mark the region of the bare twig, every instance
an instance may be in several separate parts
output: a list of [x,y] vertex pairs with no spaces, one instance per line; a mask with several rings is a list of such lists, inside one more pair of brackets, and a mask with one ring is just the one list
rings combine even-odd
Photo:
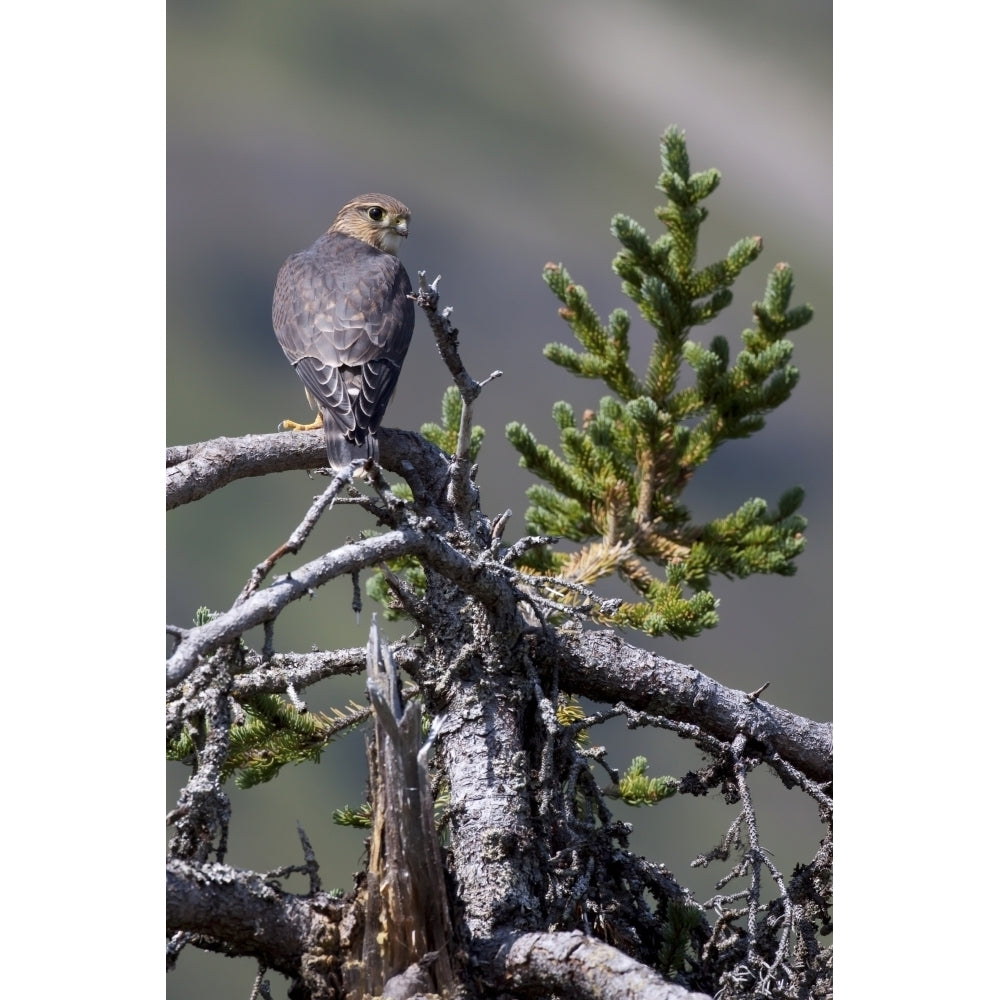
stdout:
[[297,827],[309,877],[309,894],[317,894],[322,890],[318,864],[313,848],[301,824],[297,822]]
[[316,497],[303,519],[285,542],[262,562],[255,567],[248,581],[234,603],[234,607],[238,606],[259,588],[260,584],[279,559],[286,554],[298,552],[317,523],[324,510],[328,508],[336,495],[348,481],[344,476],[335,476],[323,494]]
[[470,455],[473,421],[473,404],[485,385],[503,375],[498,369],[481,381],[474,380],[466,370],[458,353],[458,331],[450,322],[451,307],[438,311],[439,295],[437,287],[440,276],[428,285],[425,271],[419,271],[418,293],[412,297],[427,317],[439,351],[462,398],[462,404],[456,450],[451,467],[448,501],[457,513],[467,516],[478,507],[478,496],[472,484],[473,474]]
[[273,619],[290,603],[312,593],[315,588],[330,580],[358,569],[400,556],[420,548],[424,541],[419,533],[410,529],[403,529],[367,539],[363,542],[350,544],[316,559],[283,576],[266,589],[252,594],[242,602],[205,625],[188,630],[167,663],[167,685],[171,686],[180,682],[194,669],[201,657],[238,638],[246,631]]
[[486,383],[502,376],[502,372],[496,370],[480,383],[469,375],[458,354],[458,330],[450,322],[451,306],[439,312],[437,308],[440,296],[437,287],[441,275],[428,285],[425,271],[419,271],[418,276],[418,292],[413,298],[426,315],[436,342],[440,354],[451,374],[464,402],[471,404],[477,397]]

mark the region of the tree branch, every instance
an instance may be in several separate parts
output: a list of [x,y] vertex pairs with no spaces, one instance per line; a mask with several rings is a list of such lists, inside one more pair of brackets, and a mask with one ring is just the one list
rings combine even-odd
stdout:
[[583,1000],[712,1000],[705,993],[691,993],[682,986],[669,983],[646,966],[601,940],[576,932],[512,934],[502,942],[493,966],[497,983],[503,982],[506,989],[533,996],[543,992]]
[[335,577],[408,554],[416,554],[446,578],[476,598],[494,613],[512,621],[517,600],[500,570],[470,559],[436,535],[434,522],[430,518],[421,520],[419,528],[404,527],[354,543],[349,543],[284,575],[265,589],[254,593],[243,602],[204,625],[180,632],[181,638],[167,664],[167,687],[175,686],[194,670],[200,658],[235,640],[251,628],[274,620],[285,606],[305,596]]
[[340,920],[343,904],[325,892],[303,897],[279,890],[261,875],[220,864],[198,864],[171,858],[167,863],[166,905],[168,934],[183,931],[199,935],[206,940],[198,941],[203,946],[214,941],[218,950],[230,956],[253,956],[266,965],[292,977],[301,976],[304,956],[330,940]]
[[[297,690],[306,688],[328,677],[355,674],[365,671],[366,648],[357,647],[331,651],[275,653],[266,660],[254,651],[247,654],[247,662],[252,668],[233,679],[232,694],[239,699],[255,694],[283,694],[291,687]],[[389,646],[397,665],[412,673],[422,659],[422,653],[404,640]]]
[[560,686],[567,690],[604,703],[623,702],[631,708],[700,726],[716,738],[730,742],[739,732],[774,748],[779,755],[817,783],[831,782],[833,771],[832,723],[818,723],[718,683],[694,668],[634,647],[609,629],[562,636],[563,645],[552,650],[558,658]]
[[440,353],[464,402],[470,405],[477,397],[486,383],[503,375],[499,370],[493,372],[483,382],[478,382],[470,376],[460,358],[457,350],[459,330],[450,323],[451,307],[447,307],[442,311],[438,312],[439,293],[436,286],[440,280],[440,275],[431,283],[427,284],[425,271],[419,271],[418,276],[419,280],[418,293],[412,298],[426,315]]
[[421,548],[424,540],[415,529],[405,528],[366,539],[362,542],[347,544],[312,561],[282,576],[265,589],[255,592],[242,603],[204,625],[186,631],[167,663],[167,687],[179,684],[196,666],[200,658],[237,639],[249,629],[273,620],[286,605],[312,593],[318,587],[336,577],[387,560],[396,558]]
[[[166,509],[170,510],[200,499],[237,480],[290,471],[317,471],[327,474],[327,459],[322,434],[318,431],[312,432],[287,431],[238,437],[222,437],[198,443],[168,447],[166,451],[167,478],[166,489]],[[378,432],[381,465],[407,479],[415,493],[447,471],[448,457],[418,433],[383,427]]]
[[191,445],[167,448],[167,510],[201,499],[218,489],[241,478],[255,477],[283,471],[324,468],[327,462],[322,434],[318,432],[283,432],[267,434],[253,434],[237,438],[219,438]]
[[440,280],[440,275],[429,285],[426,280],[426,272],[420,270],[418,293],[412,298],[426,315],[440,355],[447,366],[462,399],[462,406],[457,443],[451,470],[451,486],[448,499],[459,514],[469,515],[478,509],[478,494],[472,484],[474,476],[470,455],[473,403],[487,383],[502,376],[502,371],[496,370],[480,383],[471,377],[458,354],[458,330],[450,322],[451,307],[438,311],[439,296],[437,285]]

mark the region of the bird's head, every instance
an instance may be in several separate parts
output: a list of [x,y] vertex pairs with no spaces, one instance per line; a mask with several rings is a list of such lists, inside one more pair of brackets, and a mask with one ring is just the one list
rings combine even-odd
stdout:
[[342,208],[328,231],[340,233],[359,239],[382,251],[396,255],[402,239],[408,236],[410,210],[398,200],[385,194],[369,193],[354,198]]

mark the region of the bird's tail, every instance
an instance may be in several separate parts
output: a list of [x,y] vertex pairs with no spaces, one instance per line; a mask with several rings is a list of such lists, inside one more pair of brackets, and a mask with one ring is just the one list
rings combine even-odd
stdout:
[[356,443],[347,438],[331,420],[324,420],[324,428],[326,447],[329,462],[332,469],[338,471],[350,466],[356,462],[363,462],[369,459],[376,463],[380,460],[377,438],[371,434],[366,434],[360,443]]

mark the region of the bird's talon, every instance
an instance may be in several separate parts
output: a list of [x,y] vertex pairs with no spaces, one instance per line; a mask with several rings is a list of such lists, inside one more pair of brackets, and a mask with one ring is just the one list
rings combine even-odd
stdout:
[[323,426],[321,416],[317,416],[311,424],[304,424],[288,419],[283,420],[279,425],[278,430],[307,431],[319,429]]

